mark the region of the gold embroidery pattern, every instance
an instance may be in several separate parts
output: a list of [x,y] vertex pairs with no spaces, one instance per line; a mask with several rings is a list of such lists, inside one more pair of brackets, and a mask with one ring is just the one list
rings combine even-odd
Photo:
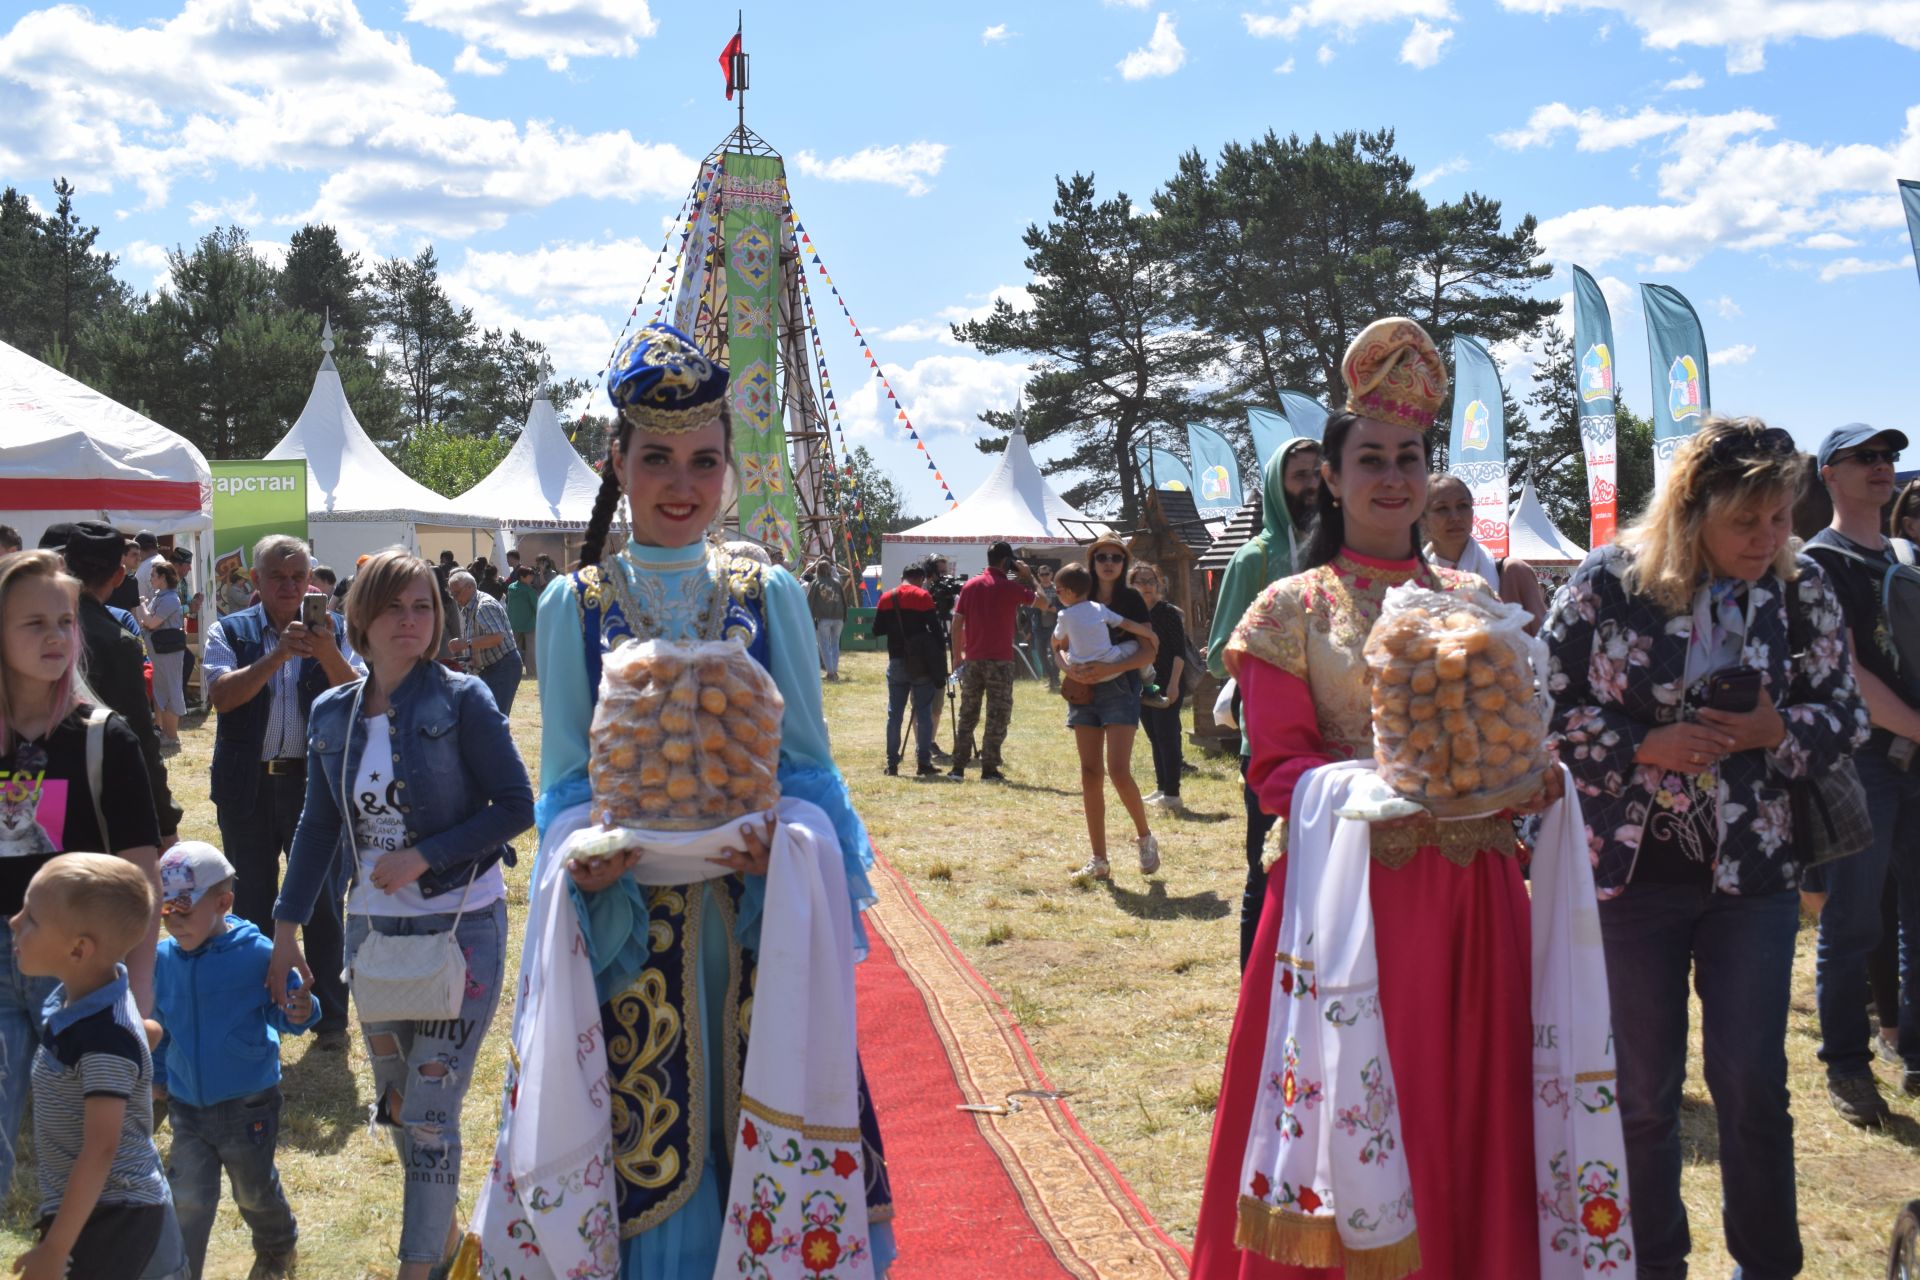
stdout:
[[680,1017],[667,998],[663,974],[647,969],[609,1003],[620,1031],[609,1045],[610,1061],[617,1057],[627,1061],[613,1092],[613,1131],[616,1136],[615,1164],[622,1180],[650,1190],[669,1185],[681,1171],[680,1155],[661,1140],[679,1116],[679,1106],[664,1094],[659,1078],[651,1069],[671,1051],[681,1034]]
[[1513,820],[1491,816],[1482,818],[1451,821],[1421,821],[1409,826],[1373,831],[1370,853],[1376,862],[1391,870],[1405,866],[1422,849],[1430,848],[1456,866],[1466,868],[1483,852],[1512,857],[1516,852]]
[[798,1132],[803,1136],[814,1140],[841,1143],[861,1142],[862,1135],[858,1127],[834,1127],[808,1124],[801,1116],[779,1111],[764,1104],[748,1095],[742,1094],[740,1105],[745,1111],[771,1124]]

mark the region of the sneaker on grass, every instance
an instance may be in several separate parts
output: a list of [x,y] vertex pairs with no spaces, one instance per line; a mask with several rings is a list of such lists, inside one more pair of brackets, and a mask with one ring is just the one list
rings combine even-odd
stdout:
[[1071,878],[1076,881],[1109,880],[1111,875],[1110,863],[1104,856],[1094,856],[1083,866],[1073,873]]
[[1890,1109],[1878,1090],[1877,1083],[1871,1075],[1847,1077],[1828,1081],[1828,1096],[1835,1110],[1848,1124],[1863,1128],[1877,1128],[1884,1124],[1890,1116]]
[[1140,871],[1144,875],[1151,875],[1159,870],[1161,863],[1160,851],[1155,836],[1150,833],[1137,838]]

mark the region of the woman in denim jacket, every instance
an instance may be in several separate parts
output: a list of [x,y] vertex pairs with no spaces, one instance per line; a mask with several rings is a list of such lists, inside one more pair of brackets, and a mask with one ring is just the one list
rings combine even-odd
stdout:
[[427,562],[398,548],[373,556],[357,574],[347,600],[347,633],[368,664],[368,678],[332,689],[316,701],[309,716],[307,794],[278,902],[271,983],[276,1000],[284,1000],[288,969],[311,976],[295,938],[322,891],[340,894],[351,883],[345,949],[348,965],[368,934],[415,935],[456,931],[468,964],[464,1001],[456,1018],[438,1022],[362,1023],[377,1087],[376,1119],[391,1128],[405,1174],[399,1279],[424,1280],[456,1242],[461,1109],[476,1058],[498,1003],[506,940],[505,887],[499,863],[512,857],[504,842],[532,826],[533,798],[529,778],[502,715],[483,683],[435,663],[445,622],[437,583]]
[[[1595,550],[1557,596],[1546,626],[1555,735],[1580,795],[1599,894],[1640,1277],[1647,1280],[1684,1276],[1690,1237],[1682,1201],[1679,1111],[1686,1066],[1689,969],[1701,994],[1706,1081],[1718,1114],[1726,1243],[1742,1280],[1794,1276],[1801,1268],[1784,1045],[1800,884],[1787,784],[1828,770],[1865,741],[1869,724],[1851,669],[1838,600],[1812,560],[1789,550],[1791,512],[1806,471],[1789,435],[1752,419],[1713,420],[1681,446],[1646,515],[1613,546]],[[1751,712],[1718,711],[1708,704],[1715,675],[1757,668],[1761,691]]]

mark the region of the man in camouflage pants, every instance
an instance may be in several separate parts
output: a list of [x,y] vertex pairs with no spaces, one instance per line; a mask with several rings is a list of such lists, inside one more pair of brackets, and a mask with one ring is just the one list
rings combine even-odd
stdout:
[[973,754],[973,732],[979,717],[983,694],[986,702],[986,721],[980,754],[982,780],[1001,780],[1001,750],[1010,722],[1013,697],[1015,623],[1019,608],[1034,602],[1033,574],[1026,564],[1014,559],[1012,546],[1003,540],[989,547],[987,569],[965,584],[955,605],[951,641],[954,666],[960,677],[961,695],[951,777],[961,779]]

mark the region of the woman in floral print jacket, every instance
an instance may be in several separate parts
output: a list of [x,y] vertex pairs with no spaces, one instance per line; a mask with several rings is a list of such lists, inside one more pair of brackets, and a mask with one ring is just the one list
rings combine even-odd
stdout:
[[[1727,1247],[1745,1280],[1794,1276],[1800,1267],[1784,1043],[1800,883],[1786,784],[1830,768],[1866,740],[1869,724],[1851,669],[1839,604],[1815,562],[1788,549],[1792,507],[1806,472],[1788,433],[1744,419],[1711,421],[1677,451],[1665,486],[1619,544],[1594,551],[1557,596],[1546,626],[1557,745],[1580,793],[1600,897],[1640,1275],[1645,1280],[1684,1276],[1690,1239],[1680,1193],[1679,1107],[1686,1063],[1688,976],[1691,967],[1702,1001],[1706,1080],[1718,1114]],[[1729,713],[1706,705],[1714,675],[1742,666],[1758,669],[1762,692],[1753,711]]]

